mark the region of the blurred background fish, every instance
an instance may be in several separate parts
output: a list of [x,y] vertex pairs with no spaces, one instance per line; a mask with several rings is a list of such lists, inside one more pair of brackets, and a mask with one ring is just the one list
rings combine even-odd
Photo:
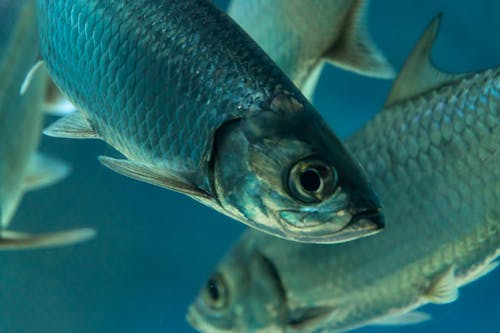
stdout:
[[311,99],[324,63],[329,62],[336,66],[364,75],[382,78],[391,78],[395,75],[392,67],[385,58],[371,38],[367,24],[366,16],[368,1],[364,0],[336,0],[332,1],[314,0],[307,1],[299,0],[232,0],[228,12],[285,72],[303,92],[307,96]]
[[346,142],[360,158],[385,203],[389,226],[384,232],[368,239],[330,246],[307,246],[268,237],[249,230],[212,275],[188,313],[189,323],[203,332],[339,332],[365,325],[399,325],[412,324],[427,320],[429,316],[420,312],[408,312],[419,306],[429,303],[443,304],[455,301],[458,296],[458,288],[489,273],[499,265],[495,260],[500,252],[500,67],[475,74],[460,75],[444,73],[431,65],[429,58],[440,20],[439,15],[431,23],[399,74],[384,110]]
[[[47,75],[39,74],[32,78],[32,84],[22,96],[20,91],[25,75],[36,59],[38,52],[37,44],[38,36],[34,1],[19,1],[10,3],[4,3],[0,8],[4,11],[11,11],[16,14],[11,25],[6,26],[6,20],[0,27],[4,31],[1,35],[0,49],[0,129],[0,220],[2,229],[7,228],[14,215],[23,195],[27,191],[45,187],[55,183],[65,177],[69,171],[68,165],[60,161],[36,152],[41,133],[45,97],[48,81]],[[85,240],[93,235],[93,231],[88,229],[80,229],[61,233],[32,235],[4,230],[0,230],[0,250],[30,248],[63,245]]]

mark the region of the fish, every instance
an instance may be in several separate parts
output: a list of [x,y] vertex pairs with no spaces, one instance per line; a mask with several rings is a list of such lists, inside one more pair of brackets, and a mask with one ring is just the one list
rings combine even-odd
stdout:
[[365,172],[311,104],[257,44],[225,13],[206,0],[172,1],[87,1],[37,0],[42,64],[57,86],[80,112],[62,118],[47,128],[43,133],[56,137],[102,139],[125,157],[99,156],[100,163],[119,174],[182,193],[240,222],[275,236],[300,242],[329,243],[343,242],[378,233],[385,225],[382,204],[367,179]]
[[70,167],[65,163],[36,151],[41,135],[45,108],[44,98],[49,77],[40,72],[33,78],[31,86],[22,96],[19,93],[24,77],[38,54],[37,42],[38,36],[34,1],[26,1],[3,3],[2,11],[18,14],[12,27],[1,26],[3,40],[0,41],[0,71],[1,75],[0,86],[0,250],[41,248],[71,244],[93,238],[95,230],[84,228],[51,233],[29,234],[6,229],[9,225],[25,192],[46,187],[55,183],[67,176]]
[[342,332],[366,325],[391,325],[414,324],[430,319],[429,315],[415,309],[427,303],[442,304],[456,301],[460,287],[476,280],[497,268],[500,243],[500,66],[475,73],[451,74],[438,69],[430,60],[430,53],[441,19],[439,14],[429,25],[401,71],[382,111],[347,140],[347,145],[360,160],[384,203],[388,227],[377,235],[337,245],[300,244],[274,238],[249,229],[219,264],[188,310],[187,319],[192,326],[202,332]]
[[329,63],[333,65],[356,73],[373,77],[386,79],[393,78],[395,74],[394,69],[373,41],[367,28],[366,17],[367,6],[369,2],[365,0],[342,0],[330,1],[314,0],[310,1],[296,0],[232,0],[229,6],[228,13],[253,38],[293,81],[301,89],[305,96],[311,99],[324,64]]

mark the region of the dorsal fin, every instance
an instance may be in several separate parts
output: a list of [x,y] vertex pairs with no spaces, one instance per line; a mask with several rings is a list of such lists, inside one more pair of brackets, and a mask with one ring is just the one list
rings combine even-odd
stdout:
[[360,74],[380,78],[394,78],[394,71],[392,67],[373,41],[368,31],[365,14],[368,0],[353,0],[350,10],[348,14],[343,28],[339,35],[339,39],[324,53],[324,57],[335,65],[342,68],[353,71]]
[[386,107],[401,101],[415,97],[428,91],[434,89],[461,78],[464,74],[457,74],[447,73],[440,70],[433,65],[431,59],[431,51],[438,32],[442,16],[441,12],[433,19],[424,32],[417,44],[408,58],[394,83],[391,91],[385,105]]

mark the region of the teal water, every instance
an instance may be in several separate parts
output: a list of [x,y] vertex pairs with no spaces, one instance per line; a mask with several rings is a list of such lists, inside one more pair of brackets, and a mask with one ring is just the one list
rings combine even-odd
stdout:
[[[69,161],[73,168],[71,176],[60,184],[26,195],[11,225],[15,230],[44,231],[90,226],[99,230],[98,238],[88,243],[68,248],[23,252],[0,252],[0,333],[31,333],[172,332],[176,333],[193,332],[184,319],[185,311],[220,258],[237,239],[244,227],[182,195],[131,180],[107,170],[97,162],[96,156],[109,153],[110,148],[101,142],[44,138],[41,150]],[[417,1],[386,0],[372,2],[369,14],[371,31],[378,44],[396,68],[400,67],[426,25],[437,12],[444,12],[441,31],[433,52],[435,64],[450,71],[473,71],[500,65],[500,46],[498,35],[500,28],[500,2],[496,0],[450,0],[446,1],[426,0]],[[500,332],[500,269],[461,290],[458,302],[446,305],[424,307],[434,317],[431,321],[419,325],[399,328],[363,328],[358,332]],[[331,68],[325,70],[318,87],[315,104],[339,135],[346,137],[378,112],[390,87],[390,82],[370,79]],[[225,6],[225,1],[217,1],[218,5]]]

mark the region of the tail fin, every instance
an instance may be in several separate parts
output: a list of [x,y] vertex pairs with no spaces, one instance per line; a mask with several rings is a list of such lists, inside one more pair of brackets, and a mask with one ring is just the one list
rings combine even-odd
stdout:
[[96,233],[94,229],[86,228],[81,229],[77,229],[51,233],[35,234],[30,234],[7,230],[2,230],[0,233],[0,251],[9,250],[16,250],[37,249],[70,245],[86,241],[96,236]]

